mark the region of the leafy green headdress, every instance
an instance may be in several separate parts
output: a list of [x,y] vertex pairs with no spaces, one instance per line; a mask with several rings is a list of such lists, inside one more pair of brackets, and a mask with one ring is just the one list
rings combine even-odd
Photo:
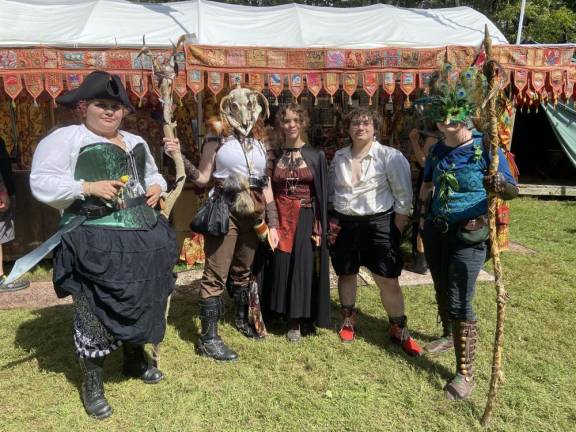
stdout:
[[486,80],[483,74],[477,68],[469,67],[461,72],[455,71],[451,63],[444,63],[440,71],[435,73],[431,81],[431,91],[429,96],[415,101],[416,107],[423,113],[425,117],[435,122],[447,124],[455,122],[467,122],[472,119],[478,117],[480,107],[483,101],[486,88]]

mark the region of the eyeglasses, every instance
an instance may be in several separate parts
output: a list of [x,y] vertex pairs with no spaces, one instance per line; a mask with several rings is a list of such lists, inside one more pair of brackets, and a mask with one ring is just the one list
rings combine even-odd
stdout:
[[95,102],[91,104],[101,110],[107,110],[118,111],[123,109],[125,107],[121,104],[117,103],[115,103]]
[[357,128],[361,126],[368,127],[373,126],[373,121],[371,120],[366,120],[362,121],[352,121],[350,124],[351,127]]

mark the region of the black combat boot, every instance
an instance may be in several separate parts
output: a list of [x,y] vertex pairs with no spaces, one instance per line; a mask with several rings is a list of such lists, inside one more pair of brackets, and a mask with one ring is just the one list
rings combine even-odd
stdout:
[[97,419],[104,419],[112,415],[113,411],[105,398],[102,378],[104,358],[96,358],[92,359],[86,358],[80,358],[79,363],[84,375],[81,391],[81,398],[86,411],[89,415]]
[[235,288],[233,292],[233,296],[236,308],[235,319],[235,326],[243,335],[249,338],[262,339],[262,337],[256,332],[254,328],[249,322],[249,289],[245,287],[243,288]]
[[124,356],[123,371],[124,376],[139,378],[146,384],[156,384],[164,378],[164,374],[158,368],[153,365],[145,351],[143,345],[124,342],[123,347]]
[[406,270],[415,273],[425,275],[428,271],[428,267],[426,259],[424,253],[416,252],[413,260],[410,264],[406,266]]
[[198,351],[200,355],[210,357],[216,360],[225,361],[236,360],[238,357],[237,353],[227,347],[218,335],[217,325],[221,312],[221,301],[219,297],[211,297],[200,300],[201,333],[198,345]]
[[477,340],[477,334],[476,321],[460,321],[454,321],[454,336],[453,334],[456,362],[456,375],[444,388],[446,398],[450,400],[464,400],[469,398],[476,385],[476,380],[474,374],[475,351]]

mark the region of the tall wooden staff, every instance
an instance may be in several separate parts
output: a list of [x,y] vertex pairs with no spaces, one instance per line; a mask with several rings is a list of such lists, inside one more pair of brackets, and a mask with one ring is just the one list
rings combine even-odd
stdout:
[[[153,79],[157,80],[163,107],[163,132],[165,137],[172,139],[176,137],[176,129],[177,123],[172,121],[173,105],[173,97],[174,81],[178,73],[178,68],[176,60],[178,49],[184,41],[184,37],[181,37],[176,45],[174,45],[172,54],[168,61],[161,63],[146,46],[143,37],[143,47],[138,55],[146,55],[151,58],[152,65]],[[179,150],[171,154],[175,164],[176,174],[176,180],[170,191],[163,197],[160,203],[161,210],[161,214],[168,218],[174,205],[180,194],[184,185],[186,177],[183,159]],[[160,353],[160,344],[153,344],[152,349],[152,355],[155,365],[159,365]],[[168,296],[165,314],[166,320],[169,312],[171,296]]]
[[[497,211],[497,195],[489,192],[489,223],[491,252],[493,261],[495,281],[497,310],[497,316],[490,385],[487,402],[481,422],[482,426],[487,426],[490,422],[495,403],[499,385],[503,380],[503,373],[501,368],[504,339],[505,306],[509,296],[504,286],[502,274],[502,266],[500,258],[500,252],[497,237],[496,219]],[[492,52],[492,44],[487,25],[485,31],[484,45],[487,57],[484,72],[488,82],[488,97],[485,114],[487,118],[489,145],[491,152],[491,161],[488,173],[491,177],[497,174],[499,164],[496,101],[499,90],[499,85],[497,81],[496,64],[493,59]]]

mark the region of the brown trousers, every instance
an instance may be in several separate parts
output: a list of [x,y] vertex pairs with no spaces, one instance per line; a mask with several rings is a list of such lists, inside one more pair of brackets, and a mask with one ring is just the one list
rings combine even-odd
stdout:
[[224,236],[215,236],[205,235],[204,242],[205,263],[203,275],[200,283],[201,287],[200,298],[206,298],[220,296],[224,289],[229,273],[235,289],[248,286],[250,282],[252,264],[259,241],[253,227],[255,223],[255,217],[243,218],[236,217],[231,211],[230,216],[228,233]]

